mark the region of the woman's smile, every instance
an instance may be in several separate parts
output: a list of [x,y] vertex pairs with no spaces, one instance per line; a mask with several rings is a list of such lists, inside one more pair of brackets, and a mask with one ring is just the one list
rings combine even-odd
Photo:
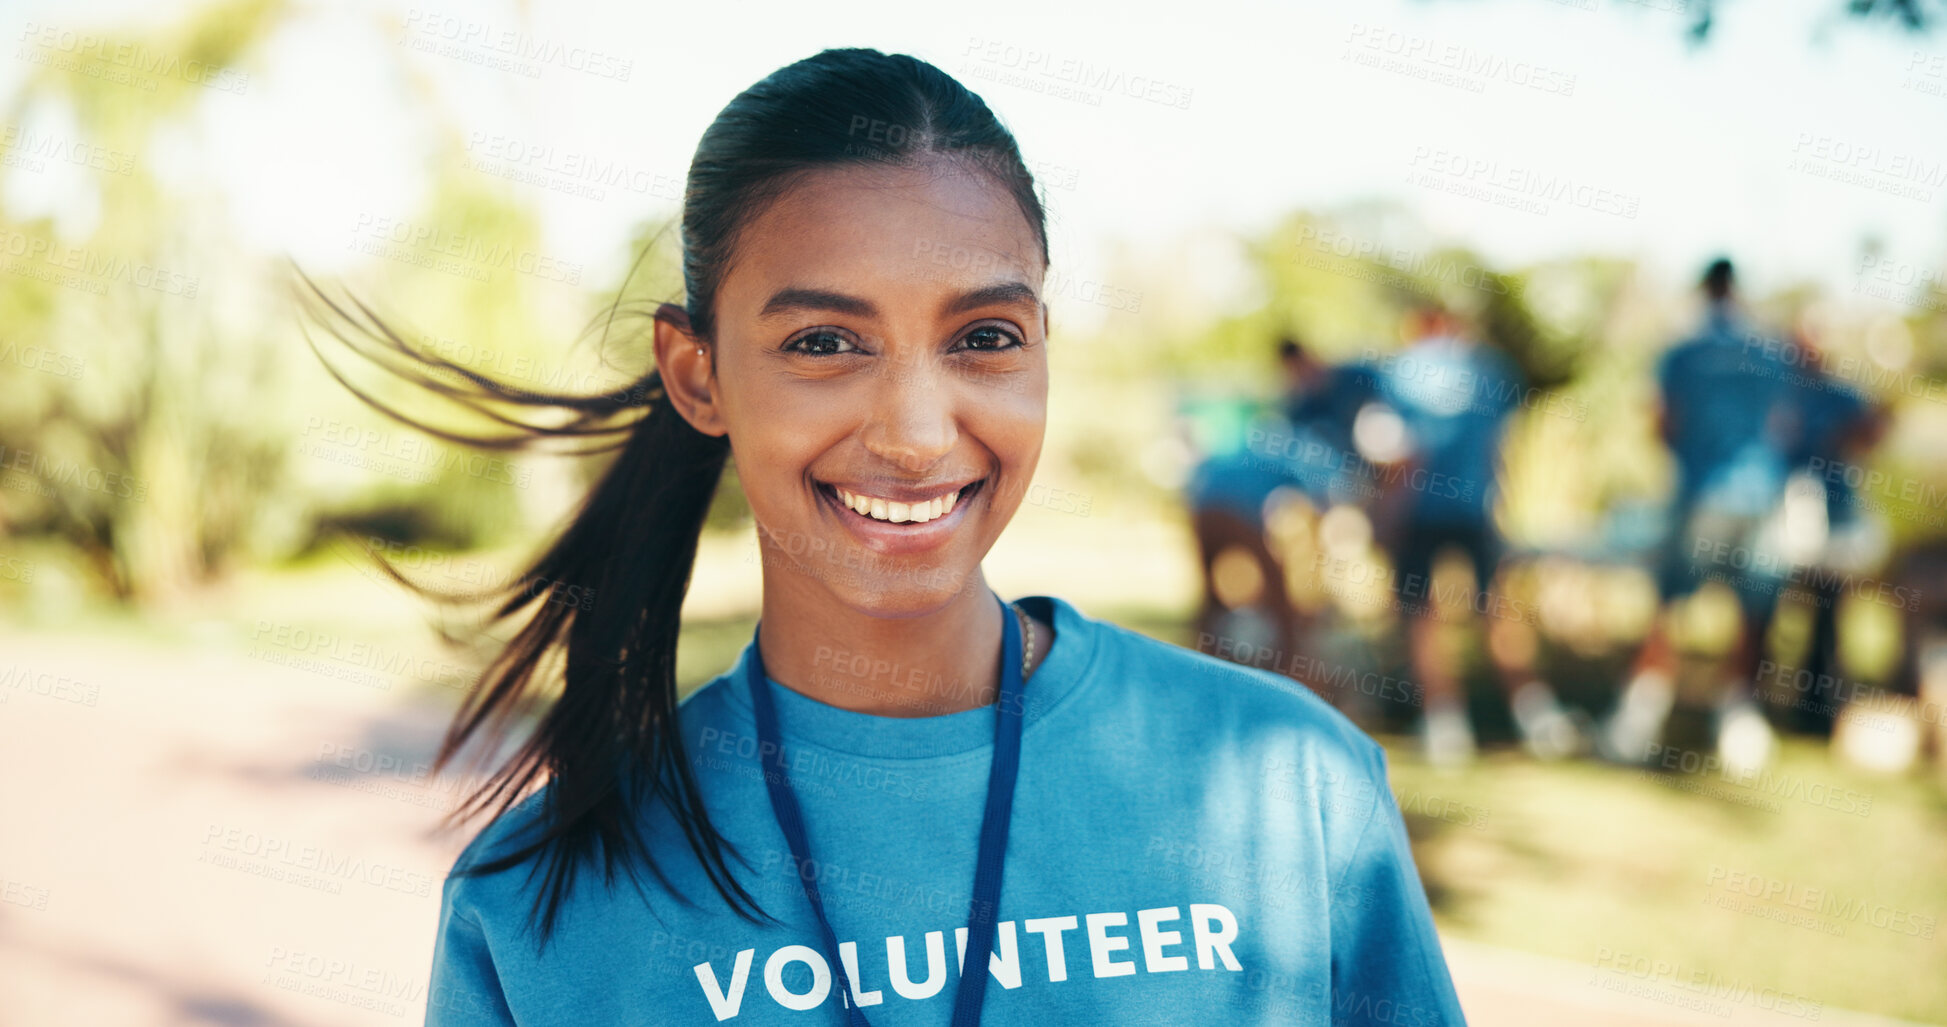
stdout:
[[877,552],[892,555],[924,551],[944,543],[967,516],[987,479],[982,478],[957,485],[927,486],[861,485],[856,489],[821,481],[816,483],[817,492],[831,512],[860,542]]

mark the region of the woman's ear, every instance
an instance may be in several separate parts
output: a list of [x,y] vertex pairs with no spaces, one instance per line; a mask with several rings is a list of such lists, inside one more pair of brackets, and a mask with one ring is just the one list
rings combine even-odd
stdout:
[[681,416],[701,433],[714,436],[727,435],[712,358],[707,345],[693,334],[690,320],[684,308],[663,302],[654,317],[654,339],[655,359],[667,397]]

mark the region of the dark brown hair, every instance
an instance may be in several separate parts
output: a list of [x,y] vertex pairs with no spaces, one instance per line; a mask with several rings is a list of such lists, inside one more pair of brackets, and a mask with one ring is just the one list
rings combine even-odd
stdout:
[[[530,613],[463,701],[434,761],[441,771],[478,736],[498,740],[559,672],[561,692],[517,751],[447,818],[463,822],[492,807],[498,817],[542,784],[537,837],[496,858],[456,865],[454,875],[494,874],[541,856],[546,875],[532,907],[544,947],[582,864],[600,853],[606,883],[621,864],[639,889],[638,863],[673,891],[642,837],[636,797],[651,796],[667,805],[689,848],[724,901],[746,920],[768,916],[728,870],[736,848],[713,828],[682,744],[674,669],[681,613],[704,521],[730,452],[727,439],[697,432],[666,401],[658,372],[653,369],[629,388],[602,396],[538,393],[462,368],[410,344],[356,299],[334,300],[306,276],[305,300],[332,335],[389,372],[489,416],[508,430],[490,438],[435,429],[373,398],[333,371],[341,383],[385,413],[450,441],[496,449],[530,448],[551,440],[589,440],[582,452],[620,450],[567,529],[521,578],[498,591],[492,624]],[[733,99],[702,135],[688,172],[681,222],[684,305],[694,335],[714,338],[713,301],[743,226],[807,172],[843,165],[917,165],[940,156],[991,176],[1010,190],[1037,236],[1044,264],[1048,253],[1044,209],[1012,136],[980,98],[942,70],[919,59],[867,49],[832,49],[777,70]],[[511,414],[523,407],[556,412],[546,425]]]

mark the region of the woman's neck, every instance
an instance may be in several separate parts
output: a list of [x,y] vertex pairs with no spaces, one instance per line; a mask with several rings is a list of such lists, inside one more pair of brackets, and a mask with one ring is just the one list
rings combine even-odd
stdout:
[[[850,608],[817,589],[765,588],[759,633],[766,674],[781,684],[829,706],[891,718],[937,716],[992,705],[999,693],[1003,621],[1001,605],[980,575],[939,610],[911,617],[877,617]],[[1032,627],[1035,643],[1028,673],[1041,662],[1053,637],[1052,627],[1036,619]],[[1005,615],[1016,617],[1010,605]]]

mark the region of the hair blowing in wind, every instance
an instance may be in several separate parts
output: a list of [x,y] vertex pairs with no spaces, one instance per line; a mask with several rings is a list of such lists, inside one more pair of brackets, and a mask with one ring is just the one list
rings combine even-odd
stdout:
[[[460,367],[409,341],[357,299],[336,297],[300,272],[300,295],[311,317],[333,338],[381,369],[494,423],[495,432],[473,435],[444,430],[378,400],[331,367],[332,376],[383,413],[450,442],[492,449],[616,454],[564,531],[522,575],[496,591],[490,623],[519,625],[460,705],[433,764],[437,773],[478,740],[491,752],[558,681],[558,693],[519,748],[447,817],[448,826],[490,811],[499,816],[545,783],[537,833],[503,854],[454,868],[458,875],[495,874],[539,856],[546,873],[532,910],[543,948],[584,864],[599,855],[605,884],[612,886],[619,866],[642,891],[641,870],[675,893],[641,833],[640,801],[662,801],[719,895],[740,917],[770,919],[730,871],[738,850],[712,826],[681,739],[675,666],[680,619],[703,524],[731,450],[727,438],[700,433],[673,409],[653,368],[624,390],[595,395],[536,392]],[[745,225],[809,171],[849,165],[917,165],[930,156],[949,153],[991,175],[1012,193],[1047,254],[1045,212],[1013,138],[981,99],[931,63],[867,49],[833,49],[779,69],[734,98],[704,132],[688,171],[681,221],[683,310],[697,339],[713,338],[713,301]],[[896,146],[857,130],[873,123],[902,126]],[[594,596],[593,603],[550,601],[566,588]]]

